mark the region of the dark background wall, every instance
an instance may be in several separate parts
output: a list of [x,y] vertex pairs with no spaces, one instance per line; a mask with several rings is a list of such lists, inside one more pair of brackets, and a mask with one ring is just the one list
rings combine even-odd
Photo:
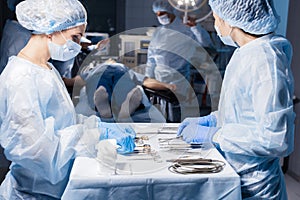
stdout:
[[88,22],[87,31],[92,32],[104,32],[108,33],[112,35],[116,33],[116,23],[117,19],[116,14],[117,16],[116,7],[116,1],[118,0],[108,0],[110,1],[104,0],[81,0],[82,4],[83,3],[87,10],[88,14]]
[[14,13],[7,8],[6,0],[0,0],[0,38],[2,38],[2,32],[6,19],[10,18],[10,19],[14,17]]

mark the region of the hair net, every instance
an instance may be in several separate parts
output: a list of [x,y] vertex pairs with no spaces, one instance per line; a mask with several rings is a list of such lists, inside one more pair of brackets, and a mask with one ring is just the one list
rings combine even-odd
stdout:
[[49,34],[58,31],[64,30],[78,26],[87,23],[87,14],[85,9],[81,3],[77,0],[25,0],[17,5],[16,10],[17,19],[21,25],[36,34]]
[[24,0],[7,0],[7,4],[8,8],[12,11],[15,11],[16,5],[20,2]]
[[155,0],[153,3],[152,8],[154,13],[157,13],[159,11],[164,11],[169,13],[173,13],[174,9],[173,8],[169,3],[168,0]]
[[209,4],[214,12],[221,18],[226,21],[232,26],[240,28],[246,32],[253,34],[266,34],[275,31],[277,27],[279,22],[279,18],[273,6],[272,0],[209,0]]

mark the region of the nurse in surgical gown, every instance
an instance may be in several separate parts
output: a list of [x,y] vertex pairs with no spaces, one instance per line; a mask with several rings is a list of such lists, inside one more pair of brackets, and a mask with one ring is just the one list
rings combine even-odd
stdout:
[[[76,0],[45,0],[41,1],[27,0],[18,4],[16,10],[19,23],[26,28],[33,31],[33,35],[27,44],[18,55],[11,58],[0,77],[0,143],[4,150],[5,156],[11,161],[10,170],[0,188],[0,200],[23,199],[60,199],[68,181],[73,162],[76,156],[96,157],[95,145],[102,139],[116,139],[118,144],[122,143],[121,148],[124,152],[133,150],[134,144],[132,137],[114,129],[112,124],[109,129],[95,116],[87,117],[76,115],[74,107],[61,78],[58,72],[51,63],[47,62],[51,56],[62,60],[76,56],[81,48],[79,44],[80,36],[84,33],[87,21],[87,14],[82,4]],[[65,49],[61,52],[53,51],[53,47],[58,50]],[[49,47],[52,42],[52,48]]]
[[[238,47],[235,51],[226,69],[222,87],[218,111],[212,113],[205,117],[185,119],[180,126],[178,134],[183,136],[186,141],[209,142],[214,142],[226,159],[241,177],[242,199],[287,199],[285,183],[279,160],[280,158],[289,155],[293,149],[294,123],[295,115],[293,111],[293,101],[294,83],[291,69],[292,47],[288,40],[273,33],[279,22],[271,0],[239,0],[235,2],[224,0],[209,0],[210,5],[214,13],[216,29],[222,41],[226,44]],[[186,130],[198,130],[193,133]]]

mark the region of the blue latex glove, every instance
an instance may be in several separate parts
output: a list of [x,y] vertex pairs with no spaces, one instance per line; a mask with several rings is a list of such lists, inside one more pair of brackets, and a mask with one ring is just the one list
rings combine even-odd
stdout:
[[211,143],[214,135],[218,130],[220,128],[214,127],[203,126],[196,124],[190,124],[184,128],[178,136],[182,136],[184,141],[185,141],[188,143],[204,143],[208,142]]
[[122,132],[122,133],[130,135],[134,140],[136,136],[136,133],[132,127],[130,125],[126,124],[120,124],[112,123],[100,122],[98,126],[100,128],[108,128],[114,130],[118,132]]
[[213,115],[206,115],[208,116],[192,118],[187,118],[183,120],[181,124],[180,124],[178,128],[177,135],[180,136],[182,132],[185,128],[186,127],[190,125],[199,125],[209,127],[216,127],[217,121],[216,117]]
[[100,140],[109,139],[116,139],[117,144],[121,147],[116,150],[120,153],[128,153],[133,152],[133,151],[135,147],[134,138],[132,138],[132,136],[127,133],[121,132],[123,131],[108,128],[104,128],[101,130],[103,130],[100,135]]
[[126,153],[130,153],[134,151],[135,146],[134,139],[132,137],[128,136],[124,137],[115,139],[117,140],[117,144],[122,147],[117,149],[118,152],[122,154]]

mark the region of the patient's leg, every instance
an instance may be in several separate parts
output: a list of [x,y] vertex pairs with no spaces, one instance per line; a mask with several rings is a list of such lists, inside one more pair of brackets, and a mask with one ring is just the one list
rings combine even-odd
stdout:
[[101,86],[95,91],[94,96],[94,103],[100,115],[100,117],[105,118],[111,118],[112,116],[111,110],[108,98],[108,94],[106,90],[103,86]]
[[134,88],[128,93],[126,98],[124,102],[122,103],[120,111],[118,117],[120,119],[125,118],[129,118],[132,113],[140,106],[142,99],[142,92],[138,86]]

